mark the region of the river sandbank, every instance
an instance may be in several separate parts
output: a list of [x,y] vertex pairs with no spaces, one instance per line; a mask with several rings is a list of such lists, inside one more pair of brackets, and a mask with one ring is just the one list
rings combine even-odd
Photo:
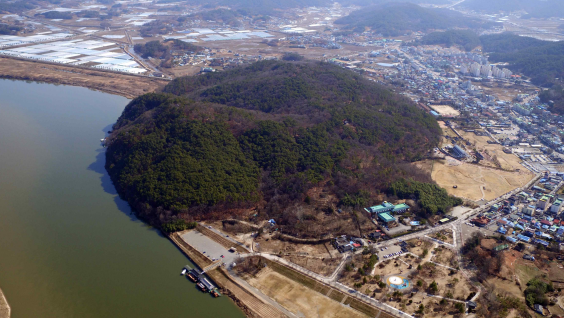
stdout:
[[1,289],[0,290],[0,318],[8,318],[10,317],[11,309]]
[[127,98],[132,98],[162,89],[168,82],[167,80],[154,77],[146,77],[123,74],[83,67],[75,67],[52,63],[44,63],[8,57],[0,57],[0,78],[19,80],[25,80],[49,83],[84,87],[97,90],[104,92],[123,96]]

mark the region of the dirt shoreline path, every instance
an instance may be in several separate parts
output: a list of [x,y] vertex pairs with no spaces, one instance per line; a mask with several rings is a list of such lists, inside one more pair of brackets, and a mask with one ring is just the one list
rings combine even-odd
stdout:
[[0,318],[9,318],[11,313],[11,309],[1,289],[0,290]]
[[44,63],[14,58],[0,57],[0,78],[6,79],[25,80],[84,87],[109,93],[123,96],[127,98],[133,98],[148,93],[160,90],[169,82],[166,79],[136,76],[105,71],[92,68],[82,68],[50,63]]

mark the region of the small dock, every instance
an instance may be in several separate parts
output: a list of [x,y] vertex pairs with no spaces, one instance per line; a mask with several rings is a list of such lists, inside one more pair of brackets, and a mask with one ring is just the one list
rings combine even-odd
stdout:
[[210,270],[215,268],[214,263],[208,266],[203,270],[193,268],[189,265],[187,265],[183,268],[186,270],[185,276],[190,280],[195,283],[198,288],[204,292],[208,292],[214,297],[220,297],[221,294],[216,286],[212,283],[211,279],[205,273],[205,269]]

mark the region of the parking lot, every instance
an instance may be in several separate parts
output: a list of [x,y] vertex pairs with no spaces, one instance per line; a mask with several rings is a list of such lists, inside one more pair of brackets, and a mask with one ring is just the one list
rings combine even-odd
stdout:
[[[231,253],[224,247],[210,238],[195,230],[184,233],[180,237],[186,242],[199,251],[203,253],[211,259],[222,259],[225,264],[229,264],[233,262],[236,257],[236,253]],[[221,257],[223,254],[223,258]]]
[[378,254],[379,260],[384,260],[389,258],[388,256],[387,258],[384,256],[395,253],[402,251],[400,246],[393,245],[395,246],[389,246],[388,248],[383,251],[382,252],[380,247],[379,250]]

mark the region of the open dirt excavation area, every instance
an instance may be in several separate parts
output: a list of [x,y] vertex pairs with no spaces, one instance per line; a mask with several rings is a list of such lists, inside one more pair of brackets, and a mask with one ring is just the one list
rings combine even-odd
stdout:
[[0,78],[23,80],[28,80],[58,84],[86,87],[97,90],[130,98],[134,98],[143,94],[156,91],[164,87],[169,82],[163,79],[135,76],[91,69],[72,67],[55,64],[42,63],[11,58],[0,57]]
[[267,268],[265,268],[254,277],[248,280],[251,285],[259,289],[267,295],[275,300],[290,311],[301,317],[318,317],[337,318],[342,317],[344,318],[369,317],[332,299],[314,291]]
[[[535,175],[527,171],[511,172],[485,167],[473,164],[465,163],[457,165],[450,165],[444,160],[438,160],[434,162],[431,178],[440,186],[446,189],[449,194],[472,200],[491,200],[518,187],[522,186],[528,183]],[[453,188],[456,184],[457,188]]]

